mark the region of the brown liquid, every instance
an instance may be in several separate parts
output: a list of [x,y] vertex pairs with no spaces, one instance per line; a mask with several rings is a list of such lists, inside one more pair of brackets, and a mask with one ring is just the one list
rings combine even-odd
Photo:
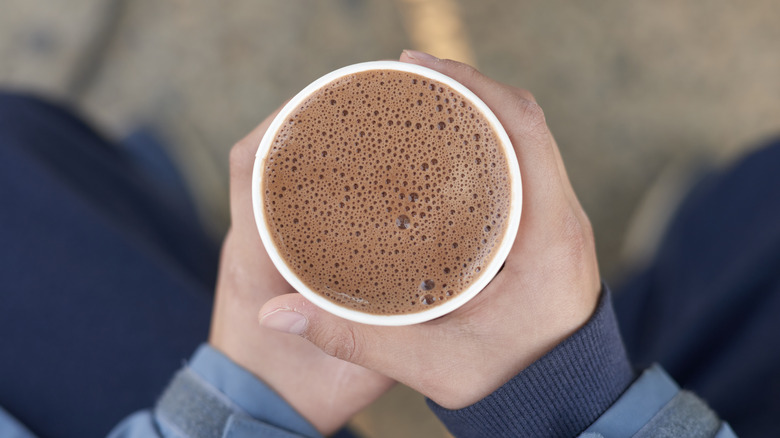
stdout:
[[372,314],[400,314],[424,311],[458,295],[480,276],[504,234],[510,203],[510,178],[507,164],[497,137],[482,114],[461,95],[446,86],[414,74],[387,70],[374,70],[344,77],[323,87],[307,99],[280,128],[265,162],[264,194],[267,225],[274,243],[290,268],[312,290],[345,307]]

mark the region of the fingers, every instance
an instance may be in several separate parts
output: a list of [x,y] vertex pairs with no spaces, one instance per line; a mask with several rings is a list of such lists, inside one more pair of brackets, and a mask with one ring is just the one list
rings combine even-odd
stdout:
[[307,339],[328,354],[348,362],[364,365],[365,359],[362,355],[363,349],[363,332],[358,325],[326,313],[310,303],[302,295],[294,293],[280,296],[271,300],[264,305],[260,312],[260,324],[265,327],[286,333],[299,335]]
[[276,297],[268,301],[260,310],[260,322],[261,326],[283,332],[298,335],[310,341],[326,353],[339,359],[374,370],[393,378],[399,378],[395,361],[401,360],[411,352],[410,346],[402,341],[411,337],[410,331],[420,327],[392,327],[392,336],[385,336],[387,328],[356,323],[334,316],[312,304],[301,295],[294,293]]
[[220,289],[226,289],[266,298],[291,291],[292,289],[273,265],[261,242],[255,222],[252,201],[252,176],[256,153],[263,136],[279,109],[267,118],[245,137],[234,145],[230,153],[230,192],[231,228],[224,244],[219,278]]
[[253,167],[255,160],[255,154],[264,135],[269,125],[281,108],[279,108],[270,115],[252,131],[232,147],[230,154],[230,195],[231,219],[233,228],[240,233],[247,229],[255,229],[252,203],[252,189],[251,184]]
[[495,344],[503,351],[507,347],[500,333],[491,332],[489,337],[483,337],[480,333],[488,323],[471,324],[467,321],[481,319],[473,315],[464,317],[455,322],[449,315],[424,324],[394,327],[381,327],[355,323],[332,315],[312,304],[299,294],[294,293],[276,297],[268,301],[260,310],[260,323],[263,327],[303,337],[331,356],[370,369],[413,388],[445,407],[456,409],[472,404],[494,390],[515,373],[502,372],[503,362],[485,364],[483,358],[496,352]]
[[466,64],[451,60],[441,60],[419,52],[404,51],[400,57],[401,61],[425,66],[453,78],[468,88],[483,100],[497,116],[509,134],[521,139],[528,140],[532,139],[539,143],[543,143],[548,147],[546,151],[548,160],[553,158],[545,116],[534,97],[529,91],[506,85],[495,81],[484,75],[474,68]]
[[533,205],[535,209],[550,205],[550,200],[564,199],[563,183],[559,174],[562,163],[558,163],[557,147],[547,127],[546,120],[543,112],[530,92],[496,82],[468,65],[450,60],[441,60],[423,53],[411,51],[403,51],[400,61],[412,63],[430,68],[455,79],[480,97],[495,114],[509,135],[517,156],[523,180],[525,203]]
[[440,60],[429,55],[417,52],[405,51],[399,60],[428,67],[455,79],[479,96],[495,114],[507,132],[517,156],[523,182],[523,215],[515,242],[506,261],[507,271],[527,270],[535,259],[529,258],[528,254],[539,254],[540,249],[558,246],[570,247],[570,236],[587,235],[590,226],[586,216],[582,210],[570,183],[556,143],[547,126],[544,114],[532,95],[528,91],[501,84],[485,76],[470,66],[450,60]]

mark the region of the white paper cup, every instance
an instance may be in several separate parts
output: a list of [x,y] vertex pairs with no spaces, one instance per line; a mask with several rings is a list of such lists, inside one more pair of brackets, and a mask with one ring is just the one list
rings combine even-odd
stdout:
[[[516,156],[509,138],[501,124],[486,104],[467,88],[453,79],[426,67],[394,61],[377,61],[351,65],[329,73],[310,84],[288,102],[272,122],[259,145],[253,170],[252,189],[254,214],[261,239],[273,263],[288,283],[311,302],[329,312],[346,319],[361,323],[388,326],[410,325],[431,320],[451,312],[460,307],[477,295],[495,276],[504,262],[516,237],[522,209],[522,192],[521,177]],[[443,303],[418,312],[394,315],[382,315],[367,313],[345,307],[331,301],[309,288],[294,272],[280,255],[267,228],[264,204],[263,182],[265,163],[272,144],[282,124],[310,95],[331,82],[347,75],[373,70],[392,70],[413,73],[446,85],[459,93],[468,100],[482,113],[496,134],[503,149],[510,175],[510,211],[503,237],[492,258],[479,277],[466,289]]]

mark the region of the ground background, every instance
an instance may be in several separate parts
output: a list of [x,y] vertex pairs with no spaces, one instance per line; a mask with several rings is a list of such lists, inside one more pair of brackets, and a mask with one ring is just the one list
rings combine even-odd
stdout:
[[[594,225],[603,274],[608,281],[619,282],[628,260],[639,258],[652,242],[659,220],[637,210],[652,211],[673,196],[680,174],[703,165],[721,165],[780,130],[780,2],[768,0],[693,2],[628,2],[616,0],[575,1],[453,0],[296,0],[64,0],[0,0],[0,85],[42,93],[72,102],[110,136],[120,138],[137,127],[153,127],[163,135],[195,194],[205,222],[218,237],[227,225],[227,154],[230,146],[284,101],[320,75],[344,65],[367,60],[396,58],[404,48],[422,48],[440,56],[470,61],[495,79],[532,90],[545,111],[578,194]],[[399,386],[357,418],[354,425],[368,437],[426,437],[447,436],[416,394]]]

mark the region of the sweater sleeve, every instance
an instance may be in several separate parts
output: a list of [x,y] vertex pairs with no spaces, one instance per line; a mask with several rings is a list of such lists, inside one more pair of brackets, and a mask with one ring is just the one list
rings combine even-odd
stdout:
[[[582,328],[491,394],[471,406],[457,410],[447,410],[428,399],[429,406],[456,437],[572,437],[581,434],[585,437],[662,436],[727,436],[730,431],[700,399],[680,389],[659,367],[655,366],[641,375],[638,379],[630,364],[620,336],[608,289],[605,285],[593,316]],[[701,433],[687,433],[694,428]]]

